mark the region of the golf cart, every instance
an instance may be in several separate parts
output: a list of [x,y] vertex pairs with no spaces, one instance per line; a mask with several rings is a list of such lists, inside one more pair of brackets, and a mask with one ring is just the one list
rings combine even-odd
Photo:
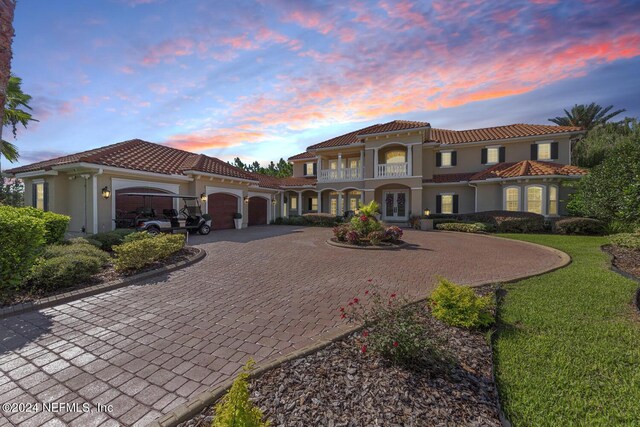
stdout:
[[[114,220],[117,228],[134,228],[138,231],[146,231],[152,234],[157,234],[161,232],[172,232],[176,230],[185,230],[192,233],[197,232],[203,235],[209,234],[211,227],[211,218],[209,214],[202,214],[198,196],[155,193],[120,193],[119,196],[132,197],[142,197],[142,206],[133,211],[127,212],[117,212]],[[170,198],[173,206],[181,202],[182,206],[178,211],[174,208],[162,210],[161,214],[152,207],[153,198]]]

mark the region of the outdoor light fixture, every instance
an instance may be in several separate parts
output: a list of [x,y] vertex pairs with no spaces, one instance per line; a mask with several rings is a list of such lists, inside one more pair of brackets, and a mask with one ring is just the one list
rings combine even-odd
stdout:
[[277,201],[274,197],[272,200],[272,205],[275,206],[276,206],[277,202]]
[[204,192],[202,193],[201,193],[200,197],[203,202],[205,202],[207,200],[207,196]]
[[246,196],[244,198],[244,203],[247,204],[249,203],[249,198],[250,197]]
[[430,215],[430,211],[429,209],[425,209],[424,211],[424,215],[428,217]]
[[111,195],[111,190],[107,187],[109,186],[105,186],[102,190],[102,197],[105,199],[109,199]]

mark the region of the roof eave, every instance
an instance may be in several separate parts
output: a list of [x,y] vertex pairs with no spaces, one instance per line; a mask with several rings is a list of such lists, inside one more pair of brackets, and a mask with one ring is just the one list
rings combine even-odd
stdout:
[[406,132],[411,132],[423,130],[431,129],[430,125],[426,126],[423,126],[414,128],[410,128],[398,130],[389,131],[373,133],[369,133],[357,134],[357,137],[362,137],[379,136],[391,134],[396,134]]
[[227,175],[216,174],[202,171],[194,170],[186,170],[182,172],[187,175],[200,175],[222,179],[252,183],[259,183],[259,181],[251,179],[244,178]]
[[156,172],[146,171],[135,169],[117,167],[85,162],[76,162],[56,166],[52,166],[52,169],[58,171],[67,171],[80,168],[89,169],[94,169],[96,172],[100,170],[110,172],[114,172],[156,177],[166,179],[171,179],[183,181],[192,181],[192,178],[178,174],[167,174]]
[[480,145],[490,143],[512,142],[516,142],[529,139],[536,138],[552,138],[560,136],[569,136],[581,134],[585,134],[587,131],[582,130],[578,131],[561,132],[552,134],[534,135],[508,138],[494,139],[489,139],[477,141],[465,142],[455,142],[451,143],[435,142],[436,146],[449,146],[472,145]]
[[529,175],[513,177],[501,178],[494,178],[475,180],[470,180],[469,183],[487,183],[507,181],[511,181],[529,179],[579,179],[585,176],[584,174],[560,175],[562,174],[553,174],[551,175]]

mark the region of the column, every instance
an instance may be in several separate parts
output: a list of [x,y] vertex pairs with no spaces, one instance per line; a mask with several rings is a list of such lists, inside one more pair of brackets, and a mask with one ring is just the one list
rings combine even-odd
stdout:
[[409,176],[412,176],[412,156],[413,146],[411,145],[410,144],[407,148],[407,161],[408,165],[407,172]]
[[375,148],[374,151],[374,178],[377,178],[378,176],[378,148]]
[[337,210],[337,215],[339,216],[344,214],[343,199],[343,191],[338,191]]
[[343,178],[342,173],[342,154],[340,153],[338,153],[337,168],[337,177],[338,179],[342,179]]
[[361,179],[365,178],[364,177],[364,148],[360,153],[360,159],[359,168],[360,168],[358,177]]
[[321,156],[318,156],[317,161],[317,173],[316,177],[318,181],[320,180],[321,172],[322,161]]
[[322,201],[321,196],[321,190],[317,190],[317,209],[318,213],[320,213],[322,212],[321,201]]
[[297,194],[298,201],[297,205],[298,215],[302,215],[302,191],[298,191]]
[[287,216],[285,210],[285,204],[284,199],[285,201],[286,192],[282,192],[280,196],[281,207],[280,211],[281,215],[280,216],[284,218]]

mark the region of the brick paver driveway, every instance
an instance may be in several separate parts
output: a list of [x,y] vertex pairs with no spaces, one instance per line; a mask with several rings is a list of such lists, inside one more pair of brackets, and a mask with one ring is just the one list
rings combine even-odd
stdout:
[[144,425],[201,392],[230,378],[251,355],[259,362],[277,357],[312,343],[315,338],[340,324],[337,307],[369,287],[368,279],[383,288],[414,296],[423,296],[429,292],[436,274],[468,284],[509,279],[539,272],[559,264],[559,256],[544,249],[516,242],[469,234],[406,232],[405,237],[412,247],[396,251],[366,251],[331,247],[324,242],[332,232],[328,229],[267,226],[214,232],[210,235],[193,237],[191,243],[207,250],[209,256],[193,266],[150,281],[47,309],[0,320],[0,403],[71,402],[113,405],[112,413],[52,412],[0,414],[0,424],[47,425]]

